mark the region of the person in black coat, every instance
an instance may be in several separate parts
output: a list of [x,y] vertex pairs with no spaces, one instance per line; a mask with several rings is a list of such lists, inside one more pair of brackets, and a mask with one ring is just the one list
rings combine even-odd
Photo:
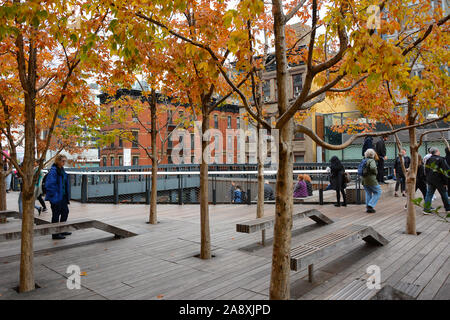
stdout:
[[346,206],[346,197],[345,190],[346,186],[344,176],[345,170],[341,162],[337,156],[333,156],[330,160],[330,181],[332,188],[336,190],[337,204],[336,202],[335,206],[339,207],[341,206],[340,195],[342,192],[343,200],[342,206]]
[[[396,159],[394,167],[394,171],[396,178],[396,182],[394,196],[398,198],[398,193],[399,186],[401,187],[401,191],[403,196],[406,197],[405,191],[406,189],[406,178],[402,168],[401,163],[400,157],[399,155]],[[402,148],[401,152],[401,156],[402,155],[405,168],[408,169],[410,165],[411,159],[410,161],[410,157],[406,156],[406,150]]]
[[[450,152],[449,148],[445,148],[445,152],[446,154],[445,158],[448,166],[450,166]],[[450,178],[448,178],[447,181],[447,192],[449,192],[450,188]]]
[[440,194],[442,201],[444,205],[446,212],[450,212],[450,206],[448,198],[447,188],[448,178],[444,173],[448,173],[450,169],[445,159],[446,158],[441,157],[439,149],[433,147],[429,149],[432,156],[427,160],[425,169],[426,181],[428,185],[427,192],[425,200],[425,204],[423,214],[430,214],[431,201],[434,194],[437,189]]
[[387,136],[382,136],[377,142],[375,146],[375,150],[378,156],[377,167],[377,181],[381,184],[385,183],[384,178],[384,163],[387,158],[387,154],[386,150],[385,141],[387,140]]
[[365,151],[368,149],[374,149],[373,142],[373,138],[370,136],[366,136],[368,137],[365,137],[362,149],[362,157],[366,156],[365,155]]

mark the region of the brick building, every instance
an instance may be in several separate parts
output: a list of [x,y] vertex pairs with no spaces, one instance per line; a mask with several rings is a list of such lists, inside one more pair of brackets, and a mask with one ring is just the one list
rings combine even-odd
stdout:
[[[151,160],[147,155],[143,147],[151,149],[151,137],[149,131],[151,124],[150,110],[147,107],[139,113],[138,118],[133,114],[129,114],[126,122],[118,123],[113,123],[102,128],[101,131],[106,132],[116,129],[123,129],[132,132],[135,141],[131,141],[117,137],[114,142],[109,145],[102,147],[100,151],[100,166],[147,165],[151,165]],[[172,163],[171,153],[174,147],[178,144],[179,138],[174,141],[170,139],[170,132],[177,128],[184,128],[179,123],[180,118],[187,120],[193,120],[191,109],[189,106],[172,103],[167,98],[164,102],[162,96],[158,94],[157,115],[157,124],[158,128],[157,143],[158,157],[160,160],[160,164],[168,164]],[[234,153],[234,159],[226,159],[225,151],[229,143],[229,139],[225,139],[227,129],[237,129],[241,128],[241,118],[239,112],[239,106],[232,104],[224,104],[212,112],[210,118],[210,128],[219,130],[224,138],[223,145],[224,154],[222,156],[222,163],[232,162],[237,163],[237,144],[235,139],[233,145]],[[115,96],[111,97],[104,93],[99,96],[101,104],[113,118],[114,114],[120,106],[115,106],[110,102],[125,97],[133,99],[143,99],[140,90],[132,89],[122,89],[117,91]],[[194,163],[194,125],[191,125],[185,129],[191,134],[191,163]],[[201,115],[196,116],[197,121],[201,121]],[[211,153],[215,157],[215,151]],[[183,161],[185,164],[189,161]]]

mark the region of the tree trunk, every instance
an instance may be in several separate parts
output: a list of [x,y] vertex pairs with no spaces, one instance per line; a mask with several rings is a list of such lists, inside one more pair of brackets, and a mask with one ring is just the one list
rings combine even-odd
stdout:
[[151,188],[150,211],[149,224],[157,224],[157,176],[158,166],[157,155],[156,140],[157,136],[156,123],[156,95],[153,89],[152,93],[151,116],[151,135],[152,157],[152,171]]
[[[6,195],[5,175],[4,172],[0,172],[0,211],[2,211],[7,210]],[[4,217],[0,217],[0,224],[5,223],[7,219]]]
[[[276,190],[276,207],[273,243],[272,265],[270,289],[270,299],[274,299],[278,300],[282,299],[286,300],[290,298],[290,286],[289,282],[290,268],[290,253],[293,203],[293,181],[292,177],[293,163],[292,143],[293,133],[293,121],[291,117],[280,130],[279,151],[279,166],[277,175]],[[278,105],[278,115],[281,116],[288,109],[287,84],[287,70],[286,47],[284,19],[282,11],[282,5],[280,0],[274,0],[272,8],[274,19],[276,69],[277,75],[278,95],[277,99]]]
[[20,277],[19,292],[27,292],[35,289],[34,272],[33,262],[34,256],[33,250],[34,222],[34,185],[28,182],[26,186],[23,182],[22,189],[22,204],[23,208],[22,221],[21,255],[20,264]]
[[416,230],[416,209],[412,201],[415,197],[415,193],[416,179],[418,164],[418,148],[416,145],[416,128],[411,128],[413,129],[409,129],[410,149],[411,157],[411,161],[406,179],[407,203],[406,232],[408,234],[417,235]]
[[[262,159],[262,136],[260,133],[261,124],[258,121],[257,130],[257,171],[258,169],[257,178],[257,218],[262,218],[264,215],[264,165]],[[265,230],[261,230],[261,244],[265,246]]]
[[208,141],[204,141],[203,138],[206,132],[209,128],[209,117],[207,112],[202,112],[202,135],[201,139],[202,153],[200,167],[200,197],[201,231],[201,246],[200,259],[211,259],[211,247],[210,236],[209,217],[208,190],[208,163],[205,161],[204,152],[208,144]]

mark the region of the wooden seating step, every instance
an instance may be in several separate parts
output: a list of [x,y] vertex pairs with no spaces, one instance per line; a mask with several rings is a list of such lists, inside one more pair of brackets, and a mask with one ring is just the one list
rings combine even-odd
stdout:
[[[275,223],[275,219],[274,215],[269,217],[264,217],[251,220],[236,224],[236,231],[244,233],[253,233],[258,231],[267,229],[273,227]],[[308,217],[320,225],[324,225],[333,223],[333,220],[328,217],[316,209],[312,209],[304,211],[293,214],[292,218],[295,219],[301,218]]]
[[371,227],[362,225],[350,225],[308,242],[299,245],[291,249],[291,257],[290,264],[291,270],[297,271],[308,267],[309,281],[313,282],[313,264],[317,261],[339,249],[347,246],[360,239],[365,241],[370,244],[377,245],[385,245],[389,242]]

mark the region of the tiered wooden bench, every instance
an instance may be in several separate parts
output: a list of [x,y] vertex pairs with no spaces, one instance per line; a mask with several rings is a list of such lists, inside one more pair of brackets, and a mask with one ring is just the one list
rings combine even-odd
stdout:
[[375,245],[385,245],[389,242],[371,227],[360,225],[351,225],[335,231],[311,241],[297,246],[291,249],[291,257],[290,264],[291,270],[297,271],[308,267],[309,282],[313,282],[313,264],[324,257],[361,239],[370,244]]
[[[273,227],[275,223],[275,219],[274,215],[269,217],[264,217],[251,220],[236,224],[236,231],[243,233],[253,233],[259,231],[265,231],[265,230]],[[300,218],[308,217],[313,220],[317,223],[321,225],[325,225],[333,223],[331,219],[319,211],[315,209],[311,209],[293,214],[292,219],[294,220]],[[265,240],[265,236],[263,233],[262,244],[264,245]]]
[[[130,237],[138,235],[137,234],[105,223],[100,221],[89,219],[80,219],[76,220],[73,220],[69,222],[51,223],[47,223],[35,226],[33,230],[35,236],[39,236],[48,235],[65,232],[69,232],[84,229],[93,228],[97,229],[114,234],[115,238],[125,238]],[[21,230],[12,231],[0,232],[0,242],[4,241],[21,239]]]
[[[21,217],[20,213],[16,211],[6,210],[4,211],[0,211],[0,218],[11,218],[21,219]],[[34,219],[34,223],[37,225],[45,224],[49,224],[50,222],[47,221],[36,217]]]

